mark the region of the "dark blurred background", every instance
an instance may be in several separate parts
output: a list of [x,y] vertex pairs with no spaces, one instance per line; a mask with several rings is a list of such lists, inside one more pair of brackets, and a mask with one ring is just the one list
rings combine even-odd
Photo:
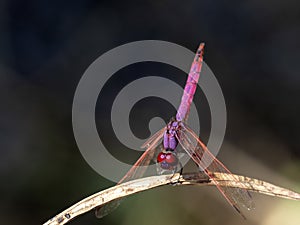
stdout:
[[[277,1],[171,1],[163,0],[120,2],[84,0],[80,1],[9,1],[1,0],[0,5],[0,72],[1,108],[0,125],[1,183],[0,224],[41,224],[70,205],[91,194],[115,184],[97,174],[83,159],[77,147],[72,130],[72,101],[77,84],[87,67],[100,55],[113,48],[132,41],[151,39],[163,40],[176,43],[194,51],[202,40],[206,43],[205,61],[214,72],[224,93],[228,115],[227,131],[224,144],[218,157],[234,172],[263,179],[279,185],[300,191],[300,146],[299,142],[300,84],[300,2],[295,0]],[[221,224],[299,224],[300,203],[263,196],[255,194],[256,209],[247,213],[248,220],[244,221],[236,214],[214,188],[187,187],[183,188],[165,187],[129,197],[115,212],[98,221],[91,212],[74,220],[70,224]],[[135,78],[135,70],[170,75],[174,69],[159,65],[141,64],[121,72],[126,78],[116,77],[110,81],[103,94],[106,98],[97,107],[96,117],[98,129],[109,129],[109,111],[116,91]],[[114,135],[104,137],[108,149],[116,149]],[[140,104],[140,110],[155,111],[155,100],[148,104]],[[179,85],[184,86],[186,76],[183,72],[180,78],[172,77]],[[140,121],[139,127],[149,127],[145,120]],[[204,129],[204,139],[210,129]],[[200,99],[202,91],[197,91],[197,95]]]

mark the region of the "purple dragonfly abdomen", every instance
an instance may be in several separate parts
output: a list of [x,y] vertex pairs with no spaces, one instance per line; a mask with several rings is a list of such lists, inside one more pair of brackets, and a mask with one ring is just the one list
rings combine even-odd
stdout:
[[176,120],[179,121],[186,121],[189,113],[190,108],[197,86],[197,84],[199,79],[202,66],[203,58],[203,53],[204,43],[201,43],[198,49],[195,57],[190,70],[187,81],[185,86],[184,91],[179,108],[178,109],[176,116]]

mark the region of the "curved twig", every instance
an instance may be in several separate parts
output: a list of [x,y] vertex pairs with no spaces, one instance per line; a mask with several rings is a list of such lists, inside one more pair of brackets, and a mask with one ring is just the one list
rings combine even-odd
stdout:
[[[132,194],[168,184],[179,185],[216,185],[203,173],[192,173],[180,175],[179,173],[172,175],[164,175],[148,177],[131,181],[117,185],[94,194],[84,199],[65,210],[43,224],[46,225],[60,225],[65,224],[76,217],[89,211],[96,207],[101,206],[113,200],[121,198]],[[284,188],[279,187],[261,180],[238,175],[234,175],[235,180],[227,180],[228,177],[222,173],[213,173],[216,182],[222,186],[228,186],[234,188],[243,188],[253,192],[294,200],[300,200],[300,194]]]

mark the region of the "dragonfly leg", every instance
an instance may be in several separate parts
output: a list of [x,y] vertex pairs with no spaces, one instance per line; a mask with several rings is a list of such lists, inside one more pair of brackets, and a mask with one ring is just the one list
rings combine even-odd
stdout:
[[179,172],[181,176],[183,173],[183,167],[180,161],[179,160],[180,172]]
[[[172,185],[174,186],[178,184],[180,179],[181,174],[182,176],[183,172],[183,167],[180,161],[178,162],[180,163],[178,163],[180,167],[180,171],[179,172],[180,176],[178,176],[178,177],[177,181],[171,184]],[[175,175],[178,169],[178,165],[173,171],[173,175],[171,178],[172,180]]]

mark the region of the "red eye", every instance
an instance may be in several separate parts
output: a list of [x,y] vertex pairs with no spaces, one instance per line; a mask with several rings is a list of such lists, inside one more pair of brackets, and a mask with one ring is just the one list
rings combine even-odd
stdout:
[[176,165],[178,162],[177,157],[175,155],[171,153],[167,153],[165,156],[165,160],[168,164],[172,165]]
[[165,160],[166,158],[166,153],[160,152],[157,157],[157,162],[159,163]]

